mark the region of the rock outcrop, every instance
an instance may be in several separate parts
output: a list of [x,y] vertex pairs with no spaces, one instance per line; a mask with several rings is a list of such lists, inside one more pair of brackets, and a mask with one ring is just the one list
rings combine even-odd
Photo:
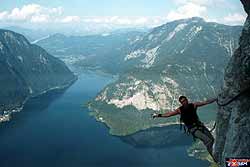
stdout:
[[240,96],[230,103],[224,106],[219,106],[219,110],[217,116],[216,140],[214,153],[220,163],[220,166],[225,166],[225,157],[243,157],[250,156],[250,89],[250,26],[250,0],[241,0],[245,10],[248,15],[243,28],[239,43],[239,47],[234,53],[225,71],[224,84],[221,93],[218,98],[220,104],[225,104],[240,93]]

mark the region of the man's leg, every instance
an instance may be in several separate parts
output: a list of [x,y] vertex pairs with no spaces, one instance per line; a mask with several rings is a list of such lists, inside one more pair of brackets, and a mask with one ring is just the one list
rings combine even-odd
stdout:
[[209,141],[206,146],[208,150],[208,151],[213,157],[213,150],[214,138],[210,132],[206,127],[204,127],[204,131],[203,129],[205,135],[209,138]]
[[200,139],[204,144],[206,146],[207,150],[214,160],[216,162],[218,161],[214,158],[213,153],[213,148],[214,138],[210,132],[206,127],[203,127],[203,129],[200,128],[194,131],[194,129],[189,130],[191,131],[191,132],[195,137]]

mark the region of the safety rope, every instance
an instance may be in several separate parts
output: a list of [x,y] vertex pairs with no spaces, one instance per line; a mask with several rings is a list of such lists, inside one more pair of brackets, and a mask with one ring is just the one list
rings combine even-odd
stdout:
[[250,87],[246,88],[246,89],[242,91],[231,99],[225,103],[221,104],[217,101],[219,100],[216,100],[216,101],[218,105],[223,107],[224,106],[228,105],[229,104],[241,96],[249,91],[250,91]]
[[[235,100],[239,97],[248,92],[249,90],[250,92],[250,87],[246,88],[246,89],[242,91],[231,99],[225,103],[224,104],[220,104],[218,101],[218,98],[216,101],[219,106],[225,106],[229,104]],[[212,132],[216,127],[216,122],[215,122],[212,129],[208,131]],[[182,122],[181,124],[182,121],[180,120],[180,130],[182,130],[183,126]],[[184,133],[187,133],[188,132],[185,127],[185,124],[184,126]],[[198,129],[197,127],[196,131]]]
[[216,122],[215,122],[212,129],[208,130],[211,132],[215,129],[216,125]]

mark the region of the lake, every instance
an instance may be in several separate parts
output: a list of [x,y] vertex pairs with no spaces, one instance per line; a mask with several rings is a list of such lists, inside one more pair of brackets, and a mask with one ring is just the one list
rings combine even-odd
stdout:
[[15,167],[19,166],[26,167],[69,167],[118,167],[122,166],[135,167],[143,166],[160,167],[181,167],[185,166],[200,167],[209,167],[209,162],[203,161],[188,156],[186,151],[190,145],[186,143],[158,148],[148,146],[138,147],[119,137],[110,135],[106,126],[102,123],[96,121],[93,117],[89,116],[89,110],[83,105],[96,96],[99,91],[106,85],[114,80],[111,76],[89,72],[80,75],[78,80],[69,88],[63,92],[52,92],[32,99],[28,101],[21,112],[13,114],[11,121],[0,124],[0,167]]

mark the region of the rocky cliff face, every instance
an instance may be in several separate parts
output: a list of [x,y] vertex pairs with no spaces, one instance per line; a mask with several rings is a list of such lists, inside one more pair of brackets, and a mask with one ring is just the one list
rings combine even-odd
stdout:
[[250,156],[250,115],[249,117],[250,109],[250,93],[249,89],[250,85],[250,15],[250,0],[241,0],[245,10],[248,15],[242,31],[239,43],[239,47],[234,53],[225,71],[224,84],[222,92],[219,96],[219,103],[224,104],[237,95],[241,92],[245,92],[243,94],[229,104],[225,106],[220,106],[217,116],[216,140],[215,147],[215,154],[220,162],[220,166],[225,166],[225,157],[243,157]]
[[30,44],[28,40],[22,35],[6,30],[0,30],[0,112],[8,110],[12,110],[23,105],[23,102],[28,98],[45,92],[52,89],[59,88],[63,87],[69,84],[76,79],[76,78],[63,62],[56,58],[48,54],[45,50],[38,46]]

